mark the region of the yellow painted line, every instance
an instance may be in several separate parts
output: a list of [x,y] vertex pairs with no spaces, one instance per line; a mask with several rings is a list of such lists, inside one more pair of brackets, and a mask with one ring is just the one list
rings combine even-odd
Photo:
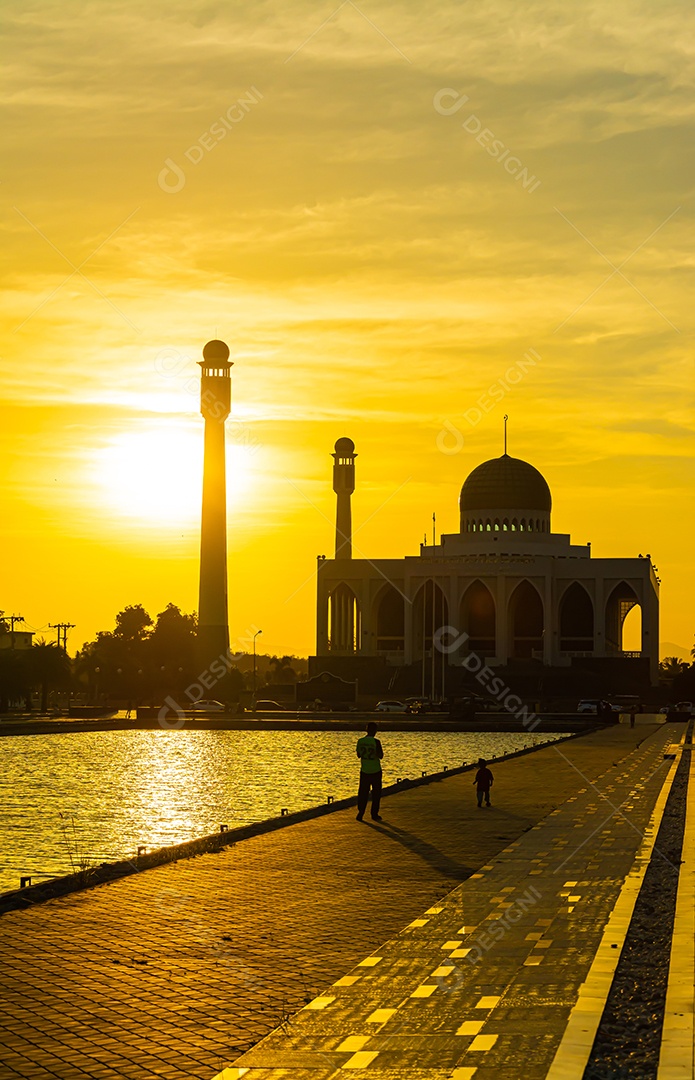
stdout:
[[361,961],[358,966],[367,967],[372,967],[379,963],[383,958],[379,956],[370,956]]
[[422,984],[416,988],[410,996],[412,998],[422,998],[429,997],[437,989],[436,985]]
[[442,907],[432,907],[425,912],[425,914],[431,915],[440,913],[443,909]]
[[498,1034],[492,1035],[480,1035],[476,1036],[471,1044],[468,1048],[468,1052],[479,1051],[487,1051],[491,1049],[497,1040]]
[[361,1069],[365,1068],[378,1056],[378,1052],[361,1051],[354,1054],[342,1067],[342,1069]]
[[449,975],[456,970],[454,965],[443,965],[438,967],[431,973],[431,977],[445,977]]
[[372,1036],[349,1036],[337,1047],[337,1051],[342,1052],[354,1052],[362,1050]]
[[496,1007],[500,1000],[500,996],[482,996],[479,1000],[475,1007],[475,1008],[492,1009]]
[[458,933],[465,936],[466,935],[474,932],[477,928],[477,926],[464,925],[459,929]]
[[248,1067],[227,1067],[213,1078],[213,1080],[238,1080],[250,1071]]
[[477,1067],[458,1067],[451,1073],[451,1080],[472,1080],[477,1070]]
[[441,949],[446,950],[457,948],[462,944],[462,940],[457,940],[451,939],[442,944]]
[[462,958],[467,956],[472,950],[471,948],[460,948],[454,950],[449,954],[451,958]]
[[335,1000],[335,996],[321,996],[316,998],[305,1006],[304,1005],[304,1010],[321,1010],[327,1007]]
[[348,986],[352,986],[362,977],[359,975],[349,976],[345,976],[340,979],[331,985],[335,987]]
[[456,1035],[477,1035],[484,1025],[485,1021],[464,1021],[456,1031]]
[[657,1080],[690,1080],[695,1072],[694,1020],[695,970],[695,767],[691,750],[690,760],[684,837],[678,884],[666,999]]
[[366,1023],[370,1023],[381,1024],[387,1022],[398,1010],[394,1008],[384,1008],[375,1010],[366,1020]]
[[425,925],[429,922],[429,919],[424,919],[420,918],[422,919],[417,919],[408,924],[406,928],[417,928],[421,927]]
[[607,923],[585,982],[580,986],[578,999],[569,1017],[566,1029],[545,1080],[567,1080],[567,1076],[581,1076],[585,1070],[633,913],[635,904],[652,854],[656,838],[676,770],[677,761],[672,760],[641,843]]
[[529,956],[524,962],[524,966],[538,966],[542,962],[543,956]]

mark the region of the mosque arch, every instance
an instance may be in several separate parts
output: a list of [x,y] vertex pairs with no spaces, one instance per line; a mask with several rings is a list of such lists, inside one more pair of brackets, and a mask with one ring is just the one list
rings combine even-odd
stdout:
[[[609,655],[618,655],[625,651],[624,640],[624,633],[628,616],[634,607],[639,606],[641,616],[641,606],[639,598],[633,587],[624,580],[616,585],[611,592],[606,603],[605,615],[606,637],[606,649]],[[634,615],[630,622],[634,621]],[[642,650],[633,650],[637,652]]]
[[359,651],[361,635],[361,620],[359,604],[355,593],[347,583],[341,582],[332,591],[329,598],[328,641],[329,652],[349,654]]
[[468,639],[463,647],[463,651],[486,656],[494,656],[496,651],[496,611],[494,599],[490,589],[478,578],[468,586],[463,595],[460,605],[460,628],[468,634]]
[[526,578],[516,586],[510,598],[508,606],[508,638],[510,645],[510,657],[516,659],[541,658],[543,649],[544,619],[543,603],[539,592]]
[[416,593],[413,603],[412,622],[413,659],[421,665],[421,688],[423,696],[438,697],[444,694],[445,674],[448,654],[442,646],[450,644],[450,635],[439,636],[438,631],[449,625],[448,603],[440,586],[431,578],[426,580]]
[[513,518],[511,522],[511,531],[519,531],[519,524],[517,519]]
[[396,587],[389,583],[381,590],[376,599],[375,606],[376,651],[403,652],[405,645],[405,599],[403,595]]
[[566,589],[561,598],[559,614],[560,650],[575,652],[594,652],[594,607],[590,596],[584,585],[574,581]]

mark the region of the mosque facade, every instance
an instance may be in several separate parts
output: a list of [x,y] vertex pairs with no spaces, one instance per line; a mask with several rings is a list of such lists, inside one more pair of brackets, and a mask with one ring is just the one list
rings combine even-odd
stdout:
[[[605,668],[630,661],[655,685],[658,677],[659,582],[650,557],[592,558],[591,545],[574,545],[569,535],[551,531],[552,496],[546,480],[532,464],[505,454],[476,466],[464,482],[459,497],[460,529],[430,544],[422,543],[418,554],[395,559],[352,558],[350,498],[355,489],[355,445],[345,437],[335,443],[333,483],[337,498],[335,558],[318,558],[316,656],[310,659],[313,672],[328,670],[347,678],[380,666],[386,673],[405,668],[415,672],[424,695],[445,696],[456,668],[472,670],[482,662],[490,668]],[[641,608],[641,647],[636,653],[623,649],[623,624],[635,604]]]

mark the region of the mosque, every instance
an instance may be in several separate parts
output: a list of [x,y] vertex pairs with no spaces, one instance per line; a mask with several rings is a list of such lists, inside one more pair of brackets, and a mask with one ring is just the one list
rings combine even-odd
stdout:
[[[351,498],[355,488],[355,446],[351,438],[339,438],[335,446],[332,484],[337,497],[335,558],[318,557],[316,657],[310,657],[310,674],[325,672],[400,696],[410,692],[441,698],[462,685],[464,672],[474,670],[473,654],[491,668],[522,674],[555,672],[566,683],[584,687],[584,691],[619,692],[658,682],[658,581],[650,557],[591,558],[591,545],[575,545],[569,535],[551,532],[552,492],[540,471],[528,462],[505,454],[476,466],[460,488],[460,531],[420,545],[420,554],[391,559],[352,558]],[[625,617],[636,604],[642,609],[641,650],[632,653],[623,649],[622,633]]]

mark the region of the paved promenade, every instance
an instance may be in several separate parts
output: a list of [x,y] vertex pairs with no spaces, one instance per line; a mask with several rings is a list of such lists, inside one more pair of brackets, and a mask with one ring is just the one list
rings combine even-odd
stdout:
[[527,1078],[547,1076],[581,982],[592,964],[606,922],[641,843],[666,775],[663,751],[676,725],[610,728],[495,766],[494,808],[478,810],[468,772],[384,800],[382,823],[356,823],[351,809],[250,839],[216,853],[173,864],[0,918],[2,1077],[176,1078],[321,1079],[364,1067],[372,1077],[446,1078],[518,1078],[520,1054]]

